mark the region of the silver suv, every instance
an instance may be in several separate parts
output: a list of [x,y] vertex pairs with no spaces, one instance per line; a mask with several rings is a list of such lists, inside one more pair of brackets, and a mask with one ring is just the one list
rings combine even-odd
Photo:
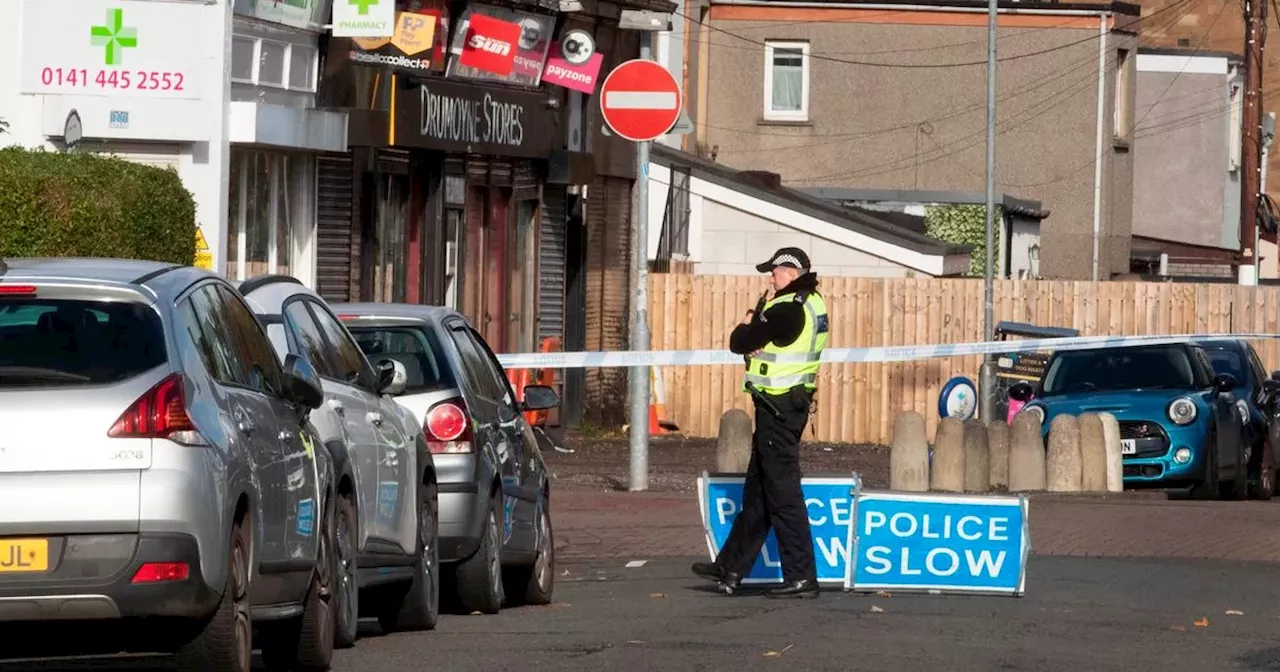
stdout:
[[179,669],[216,672],[249,672],[255,643],[271,668],[328,669],[333,649],[333,613],[330,605],[331,465],[318,450],[308,414],[323,402],[319,379],[303,359],[291,358],[282,368],[257,320],[233,288],[218,277],[194,268],[150,262],[103,259],[0,259],[0,588],[0,657],[88,655],[122,652],[176,653]]
[[334,462],[338,496],[335,547],[339,570],[335,597],[337,645],[344,648],[355,643],[359,614],[376,616],[385,632],[434,629],[439,615],[439,556],[435,465],[420,424],[411,413],[389,395],[404,389],[405,371],[400,364],[382,359],[376,370],[323,299],[296,279],[285,275],[263,275],[245,280],[238,288],[265,327],[280,359],[296,356],[306,359],[321,377],[326,401],[310,418]]
[[335,304],[331,305],[371,361],[393,360],[403,366],[407,374],[406,386],[395,399],[412,412],[424,431],[439,474],[441,558],[452,575],[450,582],[465,610],[496,614],[505,603],[545,604],[551,601],[554,585],[554,544],[551,520],[550,478],[531,426],[522,413],[555,407],[559,402],[555,391],[545,386],[525,386],[522,403],[517,400],[503,370],[485,341],[457,311],[413,304]]

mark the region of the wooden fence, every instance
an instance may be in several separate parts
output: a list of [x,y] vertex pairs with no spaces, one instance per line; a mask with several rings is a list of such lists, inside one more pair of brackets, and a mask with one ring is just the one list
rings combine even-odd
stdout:
[[[1209,284],[1036,281],[1001,280],[994,285],[995,320],[1077,328],[1082,335],[1132,335],[1192,333],[1279,333],[1280,288]],[[829,347],[942,344],[982,340],[983,281],[964,279],[821,278],[820,285],[832,320]],[[816,412],[805,440],[850,443],[888,443],[895,412],[912,409],[924,414],[931,438],[938,418],[937,400],[941,385],[957,374],[977,379],[980,357],[968,356],[900,363],[822,365]],[[653,349],[727,349],[728,335],[765,288],[765,279],[757,276],[703,276],[668,274],[651,276],[650,315]],[[750,398],[740,389],[743,366],[662,367],[666,413],[686,436],[715,437],[722,412],[735,407],[751,412]],[[1269,368],[1280,368],[1280,340],[1255,341],[1254,345]]]

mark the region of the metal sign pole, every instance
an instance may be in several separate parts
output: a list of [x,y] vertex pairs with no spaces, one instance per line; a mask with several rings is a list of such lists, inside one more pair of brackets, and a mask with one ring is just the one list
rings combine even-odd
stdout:
[[[994,252],[996,219],[995,206],[996,156],[995,152],[996,130],[996,47],[998,12],[998,0],[988,0],[988,48],[987,81],[986,180],[984,299],[984,341],[994,341],[993,287],[995,256]],[[986,424],[995,420],[995,387],[994,364],[991,355],[983,359],[980,378],[981,399],[980,420]]]
[[[645,351],[650,349],[650,338],[647,321],[648,281],[648,178],[651,140],[636,143],[636,186],[635,257],[633,279],[634,322],[631,332],[631,350]],[[650,371],[648,366],[637,366],[630,369],[629,459],[629,491],[646,491],[648,486],[648,474]],[[643,30],[640,35],[640,59],[651,60],[651,31]]]

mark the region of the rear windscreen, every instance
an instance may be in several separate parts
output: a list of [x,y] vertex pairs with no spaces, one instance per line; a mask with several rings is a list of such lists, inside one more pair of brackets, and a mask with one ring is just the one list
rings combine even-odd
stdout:
[[433,334],[427,330],[418,328],[360,328],[347,324],[348,328],[368,360],[375,366],[383,359],[390,359],[401,363],[405,368],[407,376],[405,393],[411,394],[453,385],[452,379],[440,355],[441,350]]
[[148,307],[135,303],[67,300],[0,298],[0,388],[93,385],[116,383],[131,378],[165,363],[167,359],[163,327],[159,316]]

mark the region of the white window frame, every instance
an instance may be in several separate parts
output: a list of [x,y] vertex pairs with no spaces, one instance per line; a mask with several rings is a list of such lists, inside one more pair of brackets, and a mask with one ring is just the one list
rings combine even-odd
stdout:
[[[231,78],[233,82],[301,93],[317,93],[319,75],[318,71],[319,49],[316,45],[302,45],[284,41],[236,34],[235,38],[253,41],[252,72],[250,79]],[[260,71],[262,52],[262,46],[265,41],[284,47],[283,66],[282,83],[260,81]],[[303,53],[308,53],[310,62],[310,81],[303,87],[291,86],[291,77],[295,56],[299,56]],[[299,54],[295,54],[295,48],[299,49]]]
[[[763,119],[771,121],[809,121],[810,63],[810,46],[809,42],[766,40],[764,54],[763,103]],[[782,111],[772,109],[773,65],[775,49],[792,50],[800,50],[802,58],[802,75],[801,102],[799,111]]]

